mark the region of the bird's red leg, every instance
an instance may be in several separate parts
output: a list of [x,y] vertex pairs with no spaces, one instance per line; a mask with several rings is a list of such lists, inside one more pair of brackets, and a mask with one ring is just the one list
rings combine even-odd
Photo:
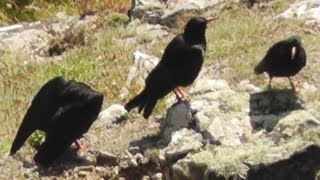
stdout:
[[176,96],[176,98],[179,104],[180,103],[183,101],[181,96],[183,95],[179,94],[179,91],[177,87],[176,89],[175,87],[174,92]]
[[292,81],[290,77],[288,77],[289,81],[290,81],[290,85],[292,89],[291,89],[293,94],[296,94],[294,95],[298,94],[298,92],[295,87],[293,82]]
[[181,98],[183,102],[189,102],[190,100],[189,101],[188,96],[186,92],[180,87],[177,88],[177,89],[180,94],[182,95]]

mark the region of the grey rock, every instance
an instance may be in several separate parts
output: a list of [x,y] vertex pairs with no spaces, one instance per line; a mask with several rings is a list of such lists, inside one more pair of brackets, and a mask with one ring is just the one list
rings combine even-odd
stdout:
[[127,112],[123,106],[119,104],[114,104],[109,107],[101,112],[100,113],[96,122],[104,126],[109,126],[114,123],[125,120],[127,117]]
[[248,115],[249,110],[247,107],[249,106],[248,102],[249,96],[246,94],[239,93],[232,90],[231,89],[226,81],[222,80],[217,80],[203,77],[197,81],[190,91],[193,93],[193,100],[191,103],[192,108],[198,111],[195,115],[195,120],[197,129],[203,136],[206,139],[213,144],[220,144],[228,146],[237,146],[241,144],[243,137],[247,134],[251,133],[250,119]]
[[99,176],[104,177],[106,173],[107,169],[105,167],[101,166],[97,166],[96,168],[95,166],[95,174],[96,172]]
[[204,179],[205,176],[204,176],[207,169],[211,161],[214,161],[214,157],[212,153],[207,151],[201,151],[201,152],[194,154],[190,154],[186,157],[177,161],[172,167],[173,179],[179,180],[188,179],[193,180]]
[[170,0],[165,3],[161,1],[157,0],[136,0],[134,4],[133,2],[134,7],[132,7],[131,14],[131,18],[136,18],[143,19],[148,22],[152,24],[159,24],[170,25],[175,19],[177,15],[183,12],[189,11],[192,10],[200,10],[207,9],[214,6],[215,5],[220,1],[218,0]]
[[96,156],[97,162],[98,165],[102,165],[104,166],[106,165],[110,166],[114,166],[118,164],[118,160],[119,161],[117,156],[109,152],[102,151],[98,151],[97,154],[97,158]]
[[64,35],[66,32],[75,30],[76,29],[83,25],[92,23],[97,19],[91,19],[79,20],[79,17],[73,16],[67,16],[62,13],[58,13],[55,19],[44,21],[40,21],[34,22],[27,24],[18,24],[6,27],[0,27],[0,45],[1,49],[10,51],[14,55],[18,54],[21,56],[25,56],[31,60],[42,61],[48,58],[49,45],[50,40],[60,35]]
[[167,143],[170,142],[173,132],[174,132],[180,129],[189,127],[190,125],[194,120],[191,114],[190,104],[180,103],[178,103],[173,105],[168,109],[167,114],[165,118],[161,120],[160,128],[161,128],[161,136],[163,143]]
[[289,9],[279,15],[278,18],[295,18],[303,20],[309,20],[320,22],[320,1],[316,0],[297,0],[295,3],[291,4]]
[[320,169],[320,147],[317,145],[309,145],[303,149],[292,154],[289,158],[276,161],[271,163],[254,165],[247,164],[250,168],[247,175],[247,180],[264,179],[271,179],[275,180],[290,179],[316,179],[316,174]]
[[161,173],[157,173],[152,176],[151,177],[152,180],[162,180],[163,178],[163,174]]
[[129,147],[128,150],[132,155],[134,155],[141,152],[139,148],[140,147]]
[[173,161],[173,162],[187,155],[189,152],[198,150],[203,146],[202,141],[203,139],[201,134],[189,129],[185,128],[182,129],[173,133],[171,140],[167,147],[166,147],[159,152],[163,153],[166,159],[166,160]]
[[79,167],[75,167],[74,171],[77,172],[81,172],[79,171],[85,172],[83,171],[89,172],[93,172],[94,171],[94,167],[92,166],[77,166]]
[[127,97],[129,94],[128,87],[130,87],[134,81],[135,85],[139,85],[143,87],[145,83],[145,79],[150,71],[156,66],[159,61],[159,58],[143,53],[139,51],[135,51],[133,54],[133,64],[129,71],[128,77],[126,81],[125,86],[120,90],[120,94],[119,96],[121,99]]

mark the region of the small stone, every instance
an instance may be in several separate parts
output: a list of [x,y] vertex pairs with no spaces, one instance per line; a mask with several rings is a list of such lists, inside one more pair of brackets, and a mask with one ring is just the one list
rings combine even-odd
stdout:
[[150,177],[145,175],[145,176],[142,177],[141,180],[151,180],[151,178]]
[[85,171],[81,171],[77,172],[79,178],[83,178],[87,177],[90,173],[91,172]]
[[139,148],[140,147],[135,146],[137,147],[129,147],[128,150],[132,155],[134,155],[141,152]]
[[92,172],[94,171],[94,167],[92,166],[79,166],[75,168],[74,171],[77,172],[83,171]]
[[97,166],[99,167],[95,167],[95,171],[99,176],[103,177],[106,173],[106,171],[107,171],[105,167],[103,167]]
[[[108,126],[112,124],[113,123],[118,123],[126,119],[127,117],[127,112],[122,105],[116,104],[111,105],[111,106],[104,110],[99,114],[97,123],[102,123]],[[102,122],[99,122],[100,121]]]
[[162,180],[163,178],[163,174],[159,172],[159,173],[154,174],[151,178],[153,180]]

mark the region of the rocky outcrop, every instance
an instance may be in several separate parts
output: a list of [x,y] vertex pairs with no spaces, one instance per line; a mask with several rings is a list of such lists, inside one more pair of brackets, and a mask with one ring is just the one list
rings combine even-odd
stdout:
[[316,175],[320,168],[320,147],[317,145],[311,145],[300,151],[296,152],[287,159],[281,160],[267,164],[262,164],[254,165],[246,164],[250,168],[247,175],[247,180],[266,179],[278,180],[289,179],[316,179]]
[[133,54],[133,64],[129,71],[125,85],[120,91],[120,93],[119,97],[122,98],[127,97],[129,93],[128,87],[132,86],[133,81],[137,86],[143,87],[145,83],[145,79],[150,71],[154,68],[159,61],[160,59],[157,57],[146,54],[141,52],[137,50]]
[[[79,45],[83,45],[85,40],[83,35],[80,30],[82,26],[86,25],[94,27],[93,23],[97,20],[96,16],[89,16],[82,19],[76,16],[68,16],[62,13],[58,13],[54,19],[49,21],[41,21],[35,22],[28,24],[19,24],[0,28],[0,49],[10,51],[14,55],[19,55],[31,57],[27,59],[41,61],[48,57],[52,56],[61,55],[65,51],[71,47]],[[55,38],[59,42],[53,42]]]
[[308,21],[308,23],[315,22],[320,22],[320,2],[317,0],[298,0],[290,6],[290,8],[278,16],[281,18],[295,18]]
[[172,24],[179,13],[191,10],[203,10],[212,7],[217,4],[220,0],[171,0],[167,1],[157,0],[133,0],[132,8],[130,12],[131,19],[137,18],[142,19],[149,23],[154,24],[159,24],[168,25]]

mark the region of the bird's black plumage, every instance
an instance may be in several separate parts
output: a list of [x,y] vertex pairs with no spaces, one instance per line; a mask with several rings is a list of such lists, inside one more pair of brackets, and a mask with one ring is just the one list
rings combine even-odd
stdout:
[[46,132],[46,138],[44,143],[42,143],[34,159],[38,163],[42,165],[48,166],[64,152],[73,142],[79,138],[86,132],[87,132],[93,122],[97,117],[100,111],[103,100],[103,94],[92,89],[86,84],[74,81],[67,81],[61,77],[56,77],[46,83],[40,90],[34,98],[20,126],[11,148],[10,152],[11,156],[19,150],[31,133],[38,129]]
[[301,43],[300,37],[296,36],[292,36],[285,40],[280,41],[274,44],[267,52],[265,56],[254,69],[255,74],[260,74],[266,71],[270,77],[269,86],[271,85],[271,81],[273,77],[288,77],[290,81],[292,87],[294,90],[294,86],[291,81],[290,77],[296,75],[306,64],[306,53]]
[[185,28],[184,33],[178,35],[168,44],[160,61],[156,67],[150,72],[145,81],[146,86],[145,86],[144,90],[125,105],[126,110],[129,111],[138,106],[140,113],[144,108],[143,117],[148,118],[152,112],[154,107],[159,99],[163,97],[179,86],[188,86],[196,79],[202,66],[206,49],[206,44],[205,31],[207,26],[208,20],[202,17],[197,17],[190,19]]

